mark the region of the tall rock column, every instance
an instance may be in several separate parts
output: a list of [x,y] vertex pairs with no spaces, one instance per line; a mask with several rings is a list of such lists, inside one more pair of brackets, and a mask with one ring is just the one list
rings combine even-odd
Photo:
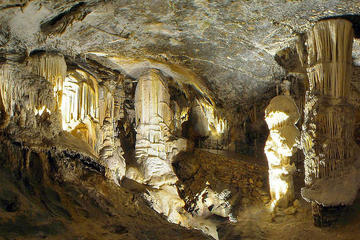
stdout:
[[353,114],[353,106],[349,103],[350,89],[350,82],[352,75],[352,45],[354,33],[350,22],[342,19],[332,19],[318,22],[307,35],[307,59],[304,60],[309,81],[309,88],[306,94],[304,113],[304,119],[302,135],[302,145],[305,157],[304,163],[305,167],[305,186],[302,190],[303,198],[313,203],[313,212],[315,225],[321,226],[328,225],[337,217],[331,216],[329,209],[336,214],[336,206],[351,204],[355,198],[358,189],[357,176],[357,171],[354,166],[355,159],[354,152],[356,145],[353,138],[354,127]]
[[269,172],[269,179],[270,191],[272,202],[272,207],[277,207],[286,208],[295,199],[293,181],[293,174],[296,169],[294,164],[290,163],[290,158],[296,150],[295,146],[300,135],[299,131],[295,125],[300,116],[298,109],[293,99],[288,95],[281,95],[273,98],[265,110],[265,121],[266,121],[270,131],[264,150],[268,160]]
[[171,161],[176,149],[180,151],[182,147],[186,147],[186,142],[181,141],[181,139],[171,141],[172,137],[169,128],[173,114],[170,105],[170,97],[167,82],[159,70],[149,69],[146,73],[139,78],[135,93],[136,132],[137,131],[135,148],[136,152],[136,159],[143,175],[143,179],[135,177],[135,180],[145,182],[158,190],[153,191],[148,191],[146,197],[152,206],[154,210],[168,217],[169,221],[174,223],[181,224],[188,227],[188,216],[183,214],[184,201],[179,197],[177,189],[175,185],[177,178],[172,168]]
[[172,114],[170,107],[170,96],[167,83],[163,78],[160,72],[154,69],[150,69],[147,73],[140,77],[138,83],[135,94],[136,128],[137,133],[136,140],[136,158],[142,169],[144,176],[144,180],[153,185],[161,185],[165,183],[175,183],[177,179],[172,169],[171,163],[167,158],[167,153],[166,144],[169,140],[170,136],[169,126],[171,122]]

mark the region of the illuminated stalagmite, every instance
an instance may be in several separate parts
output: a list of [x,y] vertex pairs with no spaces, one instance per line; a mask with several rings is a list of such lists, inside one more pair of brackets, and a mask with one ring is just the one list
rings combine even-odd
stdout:
[[170,222],[176,223],[186,227],[192,226],[212,235],[216,239],[218,238],[215,225],[208,225],[208,223],[202,223],[200,220],[194,221],[193,217],[184,210],[185,202],[180,197],[176,186],[175,185],[178,179],[172,167],[172,160],[177,153],[187,148],[187,142],[184,138],[176,139],[170,130],[170,125],[173,120],[173,112],[170,107],[170,96],[168,87],[168,83],[160,71],[154,69],[150,69],[138,79],[135,95],[136,129],[137,133],[136,138],[136,158],[141,170],[143,176],[139,176],[136,171],[131,168],[127,170],[127,177],[131,178],[137,181],[149,184],[157,190],[149,190],[145,197],[150,202],[153,209],[166,216]]
[[[120,185],[120,181],[125,174],[126,166],[125,160],[123,156],[123,150],[121,147],[120,139],[115,137],[114,122],[117,122],[119,114],[115,115],[115,100],[109,89],[104,86],[99,86],[99,118],[100,130],[97,137],[97,142],[99,146],[99,157],[103,165],[107,167],[106,175],[116,183]],[[119,91],[121,89],[116,89]]]
[[309,80],[309,88],[306,94],[306,100],[304,112],[304,120],[302,136],[302,144],[305,156],[305,181],[306,187],[302,189],[302,196],[307,200],[313,202],[314,216],[317,224],[321,225],[326,224],[327,220],[323,218],[319,212],[319,206],[334,206],[351,204],[357,194],[358,184],[356,178],[357,173],[354,167],[355,158],[354,154],[355,144],[353,137],[354,128],[353,107],[349,102],[350,90],[350,82],[352,75],[352,51],[353,33],[352,24],[346,20],[338,19],[319,21],[307,35],[307,59],[303,59],[307,67],[307,73]]
[[137,133],[136,138],[136,157],[142,171],[144,179],[140,180],[147,182],[160,190],[156,191],[150,191],[148,198],[156,212],[162,213],[168,217],[169,221],[176,223],[184,222],[183,218],[177,211],[184,207],[184,202],[178,195],[176,188],[173,184],[178,180],[171,166],[171,159],[168,158],[168,150],[170,134],[169,127],[172,117],[172,112],[170,108],[170,97],[167,82],[158,70],[151,69],[140,77],[137,86],[135,94],[136,128]]
[[272,204],[273,207],[277,206],[285,208],[294,200],[293,173],[296,170],[294,164],[290,164],[290,158],[296,150],[295,145],[300,135],[299,131],[295,125],[300,116],[296,105],[293,99],[288,95],[281,95],[273,98],[265,111],[265,121],[266,121],[270,131],[265,147],[265,153],[268,159],[269,173],[269,181]]
[[170,159],[167,159],[167,143],[171,135],[169,130],[169,126],[172,119],[172,111],[170,108],[170,95],[168,90],[167,81],[165,81],[158,70],[149,70],[149,72],[139,78],[138,84],[136,89],[135,98],[136,122],[136,129],[137,133],[136,140],[136,157],[139,164],[141,165],[145,180],[151,182],[155,185],[162,185],[164,182],[169,183],[175,183],[177,179],[172,169]]

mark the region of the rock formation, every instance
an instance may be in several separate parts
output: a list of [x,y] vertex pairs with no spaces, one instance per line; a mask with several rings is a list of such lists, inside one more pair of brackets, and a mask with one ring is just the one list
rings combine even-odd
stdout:
[[77,68],[76,70],[69,73],[64,82],[64,87],[61,107],[61,111],[63,118],[63,130],[70,131],[73,135],[77,136],[90,145],[94,149],[95,153],[98,149],[95,148],[96,142],[96,127],[99,121],[99,105],[98,82],[93,76]]
[[[129,1],[72,0],[62,1],[32,0],[2,0],[0,6],[0,181],[0,238],[9,239],[188,239],[288,239],[285,235],[274,237],[267,231],[280,235],[289,230],[283,223],[293,226],[309,212],[311,204],[298,198],[305,181],[302,196],[312,204],[316,225],[326,225],[335,219],[334,213],[353,202],[360,184],[360,162],[356,158],[357,146],[360,142],[360,67],[360,27],[360,3],[356,0],[249,1],[163,0]],[[305,156],[300,152],[294,153],[299,133],[294,124],[302,125],[301,144]],[[287,79],[292,93],[279,96],[279,86]],[[280,211],[269,213],[269,205]],[[231,225],[235,234],[226,234]],[[358,73],[351,77],[354,65]],[[282,216],[287,213],[300,215]],[[295,43],[298,35],[300,45]]]
[[171,166],[171,159],[168,159],[167,154],[167,143],[171,138],[169,127],[173,114],[170,108],[170,96],[168,90],[167,82],[162,77],[159,71],[155,70],[150,70],[149,72],[139,78],[135,94],[136,126],[137,135],[136,138],[136,155],[137,161],[141,166],[144,175],[145,181],[152,182],[152,185],[161,185],[165,183],[174,184],[177,180]]
[[[43,77],[49,81],[52,85],[54,90],[54,95],[56,99],[57,103],[57,107],[60,107],[62,102],[63,88],[64,82],[67,72],[67,66],[63,55],[54,53],[42,53],[38,54],[33,54],[29,59],[28,63],[32,69],[33,73]],[[54,109],[50,109],[50,111],[54,111]]]
[[[350,103],[350,83],[352,76],[352,55],[353,31],[351,22],[339,19],[319,21],[307,35],[307,56],[304,56],[309,83],[309,88],[306,94],[305,106],[304,110],[305,116],[302,134],[302,144],[305,156],[305,181],[306,187],[302,189],[302,196],[307,200],[312,202],[314,206],[314,216],[315,224],[320,226],[329,224],[330,219],[318,212],[324,212],[329,207],[351,204],[355,198],[359,185],[356,181],[357,173],[355,166],[356,157],[355,152],[357,148],[353,138],[354,128],[353,107]],[[320,204],[326,208],[319,210]]]
[[202,100],[196,100],[192,106],[190,116],[191,132],[190,134],[192,138],[197,140],[198,147],[202,148],[213,149],[223,149],[229,145],[229,127],[228,122],[225,117],[222,113],[219,108],[216,107],[208,102],[201,99]]
[[272,203],[272,207],[277,207],[286,208],[294,199],[293,173],[296,169],[293,163],[291,163],[291,157],[296,150],[295,144],[297,144],[300,133],[295,125],[299,119],[300,116],[296,105],[293,99],[288,95],[280,95],[272,99],[265,110],[265,119],[270,131],[265,147],[265,153],[267,157],[269,169],[269,179],[270,191]]
[[136,132],[137,130],[135,147],[136,153],[136,158],[141,170],[141,177],[129,175],[137,181],[144,182],[158,189],[149,191],[146,197],[156,211],[167,216],[169,221],[175,223],[189,226],[188,220],[186,215],[181,213],[185,203],[179,196],[175,185],[177,178],[172,167],[172,159],[175,155],[170,153],[186,150],[186,141],[175,141],[171,139],[172,135],[169,128],[173,117],[173,113],[170,107],[170,96],[168,88],[168,83],[160,71],[153,69],[149,69],[139,78],[135,92]]

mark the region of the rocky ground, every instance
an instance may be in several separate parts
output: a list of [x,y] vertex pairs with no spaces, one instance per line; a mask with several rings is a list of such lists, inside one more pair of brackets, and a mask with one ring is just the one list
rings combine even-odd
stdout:
[[267,188],[267,168],[261,164],[257,164],[253,162],[245,161],[241,154],[237,159],[234,155],[230,157],[223,154],[217,154],[202,150],[197,149],[193,152],[188,152],[180,154],[177,158],[174,164],[175,171],[180,180],[178,185],[184,185],[182,193],[183,198],[188,198],[187,205],[191,205],[196,200],[197,196],[207,185],[216,192],[222,192],[225,188],[231,192],[231,196],[229,200],[233,206],[243,208],[256,203],[269,203],[269,196]]
[[359,216],[360,212],[360,199],[358,199],[352,206],[345,210],[339,221],[330,227],[324,228],[315,227],[312,220],[311,205],[303,200],[300,200],[300,205],[296,209],[296,213],[288,215],[290,214],[279,213],[275,216],[269,212],[269,208],[262,206],[258,206],[247,208],[239,213],[237,218],[238,222],[230,225],[226,224],[219,228],[219,235],[220,239],[234,240],[237,239],[269,239],[274,240],[278,239],[297,240],[316,240],[329,239],[354,240],[359,238],[360,234],[360,220]]
[[71,240],[125,239],[129,240],[134,239],[186,239],[190,240],[211,239],[198,231],[185,229],[175,224],[171,224],[163,217],[150,208],[140,195],[146,191],[145,187],[128,181],[122,188],[105,180],[101,170],[94,165],[89,158],[82,158],[81,155],[52,150],[40,153],[30,151],[18,145],[2,142],[0,150],[0,239],[9,240],[34,239]]
[[[198,231],[185,229],[177,225],[168,223],[165,218],[153,211],[140,195],[146,191],[147,187],[129,180],[124,180],[121,187],[112,184],[105,180],[101,169],[92,163],[90,158],[67,152],[58,152],[54,149],[44,152],[32,152],[22,146],[3,141],[0,147],[0,162],[1,166],[0,175],[0,240],[44,239],[63,240],[61,239],[86,240],[111,239],[142,239],[156,240],[169,239],[189,240],[212,239]],[[248,196],[248,202],[241,202],[236,214],[237,222],[231,223],[227,219],[211,217],[218,224],[219,240],[256,239],[357,239],[360,234],[360,199],[345,211],[339,222],[330,228],[318,228],[313,225],[310,205],[297,196],[301,200],[296,203],[292,215],[281,212],[274,214],[269,211],[269,207],[262,202]],[[225,177],[213,175],[216,164],[225,167],[229,164],[234,166],[229,172],[229,176],[245,176],[240,167],[249,167],[254,165],[233,160],[226,161],[226,157],[197,150],[193,153],[185,153],[199,162],[195,179],[200,176],[206,180],[217,179],[218,184],[228,184]],[[297,190],[302,183],[303,176],[298,175],[295,180]],[[255,189],[260,188],[252,185],[248,180],[248,189]],[[242,184],[238,182],[233,186],[239,186],[242,190]],[[251,175],[252,171],[248,171],[247,175]],[[264,167],[258,166],[258,170]]]

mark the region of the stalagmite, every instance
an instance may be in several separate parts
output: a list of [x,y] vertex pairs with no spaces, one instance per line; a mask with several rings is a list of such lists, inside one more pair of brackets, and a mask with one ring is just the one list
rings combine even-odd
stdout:
[[126,176],[142,183],[146,183],[155,189],[149,191],[145,196],[155,211],[165,215],[169,221],[187,227],[192,227],[200,229],[206,233],[211,234],[216,240],[218,238],[215,226],[195,219],[184,210],[185,202],[180,197],[175,183],[179,181],[172,167],[172,162],[174,158],[179,152],[187,149],[187,140],[181,138],[177,139],[170,131],[170,125],[173,121],[173,115],[175,114],[170,107],[170,96],[168,86],[166,79],[159,70],[150,69],[141,76],[138,80],[135,96],[136,129],[137,133],[136,138],[136,160],[140,167],[140,172],[136,169],[132,167],[127,170]]
[[168,90],[167,82],[163,78],[158,70],[149,70],[149,72],[139,78],[138,84],[136,89],[135,98],[136,122],[137,127],[136,146],[136,157],[138,162],[141,166],[146,181],[152,182],[153,185],[161,185],[165,183],[175,183],[177,179],[172,169],[170,160],[167,157],[166,141],[169,141],[170,135],[169,127],[172,117],[172,111],[170,108],[170,96]]
[[352,75],[352,44],[354,35],[352,25],[349,21],[340,19],[332,19],[318,22],[308,34],[307,39],[307,57],[304,61],[307,65],[307,73],[309,80],[309,88],[306,94],[302,140],[302,145],[305,156],[305,181],[306,187],[302,189],[302,196],[313,203],[315,224],[320,226],[328,224],[330,220],[323,216],[326,207],[351,204],[355,198],[359,183],[355,180],[356,170],[354,166],[355,158],[354,151],[356,147],[353,139],[354,125],[352,114],[353,106],[349,104],[350,88],[350,83]]
[[119,139],[115,137],[114,123],[115,119],[114,112],[115,114],[115,107],[114,98],[109,89],[104,86],[99,86],[99,119],[101,127],[99,132],[102,133],[98,135],[99,153],[99,157],[101,162],[106,168],[106,175],[116,183],[119,185],[121,180],[125,174],[126,166],[125,160],[123,156],[123,153]]
[[293,174],[295,170],[295,165],[290,163],[290,158],[296,150],[295,146],[300,135],[299,131],[295,125],[300,116],[296,105],[293,99],[287,95],[281,95],[273,98],[265,110],[265,121],[266,121],[270,131],[265,147],[265,153],[268,159],[270,192],[272,201],[272,207],[277,207],[286,208],[294,199]]

